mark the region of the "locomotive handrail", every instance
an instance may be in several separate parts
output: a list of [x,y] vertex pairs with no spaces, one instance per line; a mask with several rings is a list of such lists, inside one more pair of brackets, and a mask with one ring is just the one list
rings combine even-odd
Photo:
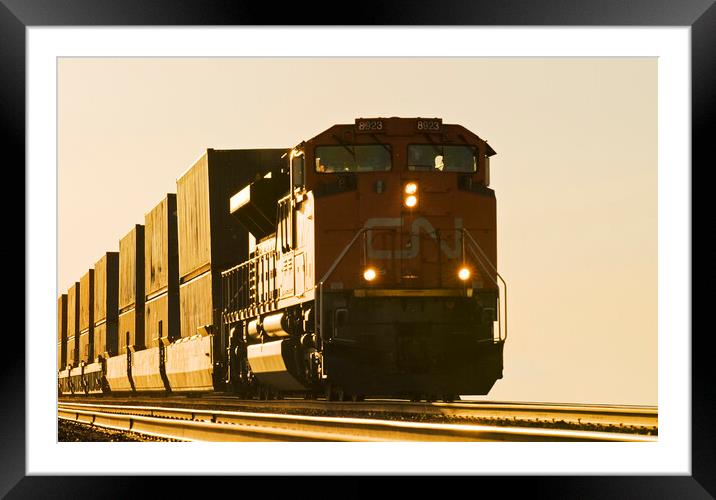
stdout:
[[371,229],[364,227],[357,231],[352,239],[341,252],[327,272],[326,272],[317,285],[319,289],[319,315],[318,332],[322,343],[324,338],[323,333],[323,284],[330,276],[361,234]]
[[[461,232],[468,237],[474,247],[479,251],[482,257],[478,256],[471,245],[470,249],[484,270],[484,261],[488,264],[494,272],[497,277],[502,283],[504,290],[504,338],[502,338],[500,325],[501,321],[499,306],[500,302],[498,294],[498,333],[500,340],[506,340],[507,336],[507,287],[506,282],[497,270],[495,265],[491,261],[474,238],[467,229],[461,227]],[[489,272],[486,272],[491,279],[499,289],[499,283],[491,276]]]
[[229,282],[226,287],[222,287],[222,294],[226,294],[226,297],[222,297],[222,315],[230,311],[226,310],[234,305],[237,311],[261,306],[275,300],[276,278],[272,271],[268,273],[266,283],[260,278],[265,270],[261,268],[268,263],[268,267],[274,270],[278,252],[274,250],[257,255],[246,261],[233,267],[221,272],[222,279],[236,277],[237,281],[241,281],[245,274],[247,281],[252,264],[255,268],[255,290],[252,294],[248,287],[249,283],[242,283],[233,290]]

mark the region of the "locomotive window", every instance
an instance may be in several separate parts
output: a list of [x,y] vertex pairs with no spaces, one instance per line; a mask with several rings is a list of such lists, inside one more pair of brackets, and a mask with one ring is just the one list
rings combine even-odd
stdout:
[[392,166],[391,159],[391,150],[389,145],[377,144],[375,145],[355,145],[321,146],[315,148],[315,165],[316,171],[321,173],[385,171],[390,170]]
[[454,172],[475,172],[477,169],[477,148],[470,146],[440,145],[427,144],[429,145],[408,145],[408,170],[428,170]]
[[304,158],[301,154],[301,156],[296,156],[292,158],[293,180],[293,187],[299,187],[303,186],[304,182]]

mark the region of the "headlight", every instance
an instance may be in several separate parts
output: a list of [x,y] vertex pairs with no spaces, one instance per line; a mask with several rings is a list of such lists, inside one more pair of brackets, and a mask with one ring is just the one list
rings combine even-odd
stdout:
[[414,208],[417,204],[418,201],[417,196],[413,195],[409,195],[405,198],[404,202],[406,207],[410,208]]
[[410,182],[405,185],[405,186],[404,190],[405,194],[410,195],[416,194],[417,192],[417,184],[414,182]]
[[459,279],[463,281],[467,281],[470,277],[471,276],[471,272],[469,268],[464,266],[459,269],[458,274]]
[[363,276],[366,281],[372,281],[376,278],[377,274],[376,270],[372,268],[368,268],[364,270]]

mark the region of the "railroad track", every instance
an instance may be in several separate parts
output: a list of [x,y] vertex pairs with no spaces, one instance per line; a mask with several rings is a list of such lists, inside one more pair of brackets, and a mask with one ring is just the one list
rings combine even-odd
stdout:
[[174,395],[149,397],[145,396],[103,396],[96,397],[62,397],[61,402],[100,402],[110,401],[114,404],[180,406],[208,409],[304,414],[310,412],[327,416],[343,416],[347,415],[376,416],[385,418],[406,417],[417,417],[424,420],[461,421],[471,421],[479,423],[490,423],[511,421],[520,424],[552,425],[563,424],[576,427],[605,426],[648,434],[658,434],[658,411],[656,407],[603,405],[586,405],[547,403],[464,401],[452,403],[416,403],[398,400],[370,400],[362,402],[331,402],[319,400],[290,399],[266,401],[256,400],[240,400],[233,396],[215,395],[200,397],[190,397]]
[[[104,427],[159,437],[190,441],[450,441],[629,441],[650,442],[657,441],[655,436],[629,432],[607,432],[537,427],[423,422],[351,417],[298,415],[285,413],[255,412],[153,405],[86,403],[61,401],[58,407],[58,418]],[[368,406],[374,403],[360,403]]]

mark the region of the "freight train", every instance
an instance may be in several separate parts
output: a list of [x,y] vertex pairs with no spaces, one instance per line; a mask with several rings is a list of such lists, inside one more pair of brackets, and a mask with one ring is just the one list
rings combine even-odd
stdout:
[[58,389],[61,394],[215,391],[266,399],[291,395],[332,400],[361,400],[367,396],[451,401],[462,395],[486,395],[503,372],[503,348],[507,335],[506,284],[497,270],[496,199],[490,184],[490,157],[496,153],[487,142],[462,126],[444,123],[440,118],[393,118],[356,119],[353,124],[338,124],[290,149],[208,150],[177,180],[177,187],[119,241],[119,252],[108,252],[58,300]]

